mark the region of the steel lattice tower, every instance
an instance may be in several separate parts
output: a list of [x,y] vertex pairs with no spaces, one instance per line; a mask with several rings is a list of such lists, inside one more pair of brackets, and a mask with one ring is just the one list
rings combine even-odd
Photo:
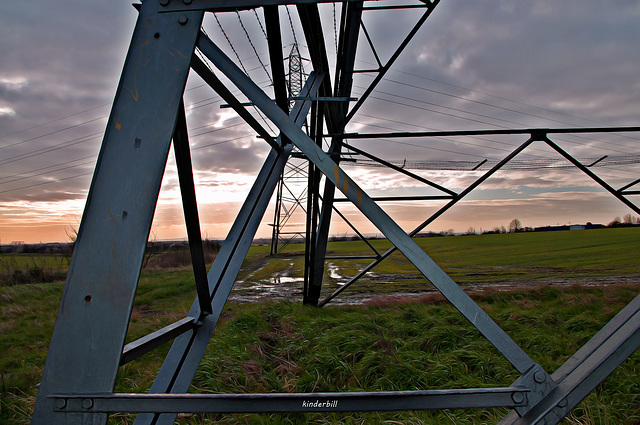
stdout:
[[[79,231],[33,415],[32,424],[106,424],[109,412],[139,412],[135,424],[173,424],[178,412],[279,412],[320,411],[324,409],[305,407],[308,400],[326,402],[324,411],[355,411],[506,407],[513,409],[500,424],[556,424],[640,345],[640,295],[556,371],[549,372],[539,365],[416,244],[412,237],[532,144],[544,144],[586,174],[637,214],[640,210],[630,199],[640,179],[615,190],[550,139],[560,133],[640,131],[640,127],[572,129],[533,129],[412,133],[411,137],[446,137],[462,135],[521,134],[526,141],[461,192],[450,190],[345,143],[348,138],[407,137],[402,134],[346,134],[346,126],[441,1],[343,1],[334,76],[331,72],[317,0],[145,0],[142,4],[106,130]],[[322,306],[320,299],[329,228],[337,190],[381,231],[394,246],[361,271],[362,275],[398,249],[497,350],[520,375],[510,386],[496,388],[300,394],[188,394],[189,388],[241,266],[295,145],[309,163],[304,303]],[[272,148],[209,273],[205,269],[183,95],[189,71],[194,70]],[[186,317],[145,337],[124,345],[154,211],[172,141],[176,160],[194,272],[197,297]],[[343,154],[355,152],[417,179],[442,193],[428,198],[445,200],[445,205],[408,234],[341,167]],[[201,28],[205,14],[261,9],[264,14],[275,100],[262,90]],[[286,5],[295,5],[308,48],[312,70],[292,108],[288,99],[279,16]],[[418,20],[384,63],[380,58],[362,20],[363,14],[414,8]],[[148,394],[119,394],[113,392],[119,367],[170,341],[174,341]],[[216,75],[223,74],[280,132],[274,137]],[[378,61],[376,69],[364,70],[355,67],[359,39],[365,39]],[[366,70],[375,76],[357,102],[352,99],[353,75]],[[323,137],[331,139],[328,150],[322,144]],[[211,70],[196,51],[216,68]],[[308,120],[309,133],[301,129]]]

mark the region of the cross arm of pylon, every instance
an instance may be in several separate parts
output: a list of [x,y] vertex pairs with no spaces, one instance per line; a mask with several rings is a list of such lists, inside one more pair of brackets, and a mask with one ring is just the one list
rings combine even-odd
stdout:
[[[181,1],[159,0],[162,7],[161,12],[195,11],[194,10],[221,12],[219,11],[232,11],[255,8],[265,6],[291,5],[298,4],[308,4],[331,3],[331,0],[263,0],[259,1],[253,0],[203,0]],[[360,1],[358,0],[342,0],[345,2]]]

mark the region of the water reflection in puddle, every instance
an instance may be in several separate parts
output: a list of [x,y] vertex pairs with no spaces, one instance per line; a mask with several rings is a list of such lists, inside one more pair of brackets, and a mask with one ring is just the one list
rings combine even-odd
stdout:
[[274,276],[265,280],[248,280],[236,282],[228,300],[243,302],[255,302],[263,299],[268,300],[300,300],[303,294],[302,289],[304,279],[302,277],[280,276]]
[[339,273],[340,269],[340,268],[331,262],[327,262],[327,271],[330,278],[336,282],[334,283],[336,283],[341,286],[345,284],[349,280]]

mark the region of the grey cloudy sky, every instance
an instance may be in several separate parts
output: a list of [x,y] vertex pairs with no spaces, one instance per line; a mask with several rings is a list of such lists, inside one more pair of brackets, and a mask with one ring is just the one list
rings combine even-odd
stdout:
[[[436,10],[347,129],[356,132],[595,126],[638,126],[640,122],[640,1],[611,1],[579,0],[554,1],[442,0]],[[27,2],[4,2],[0,8],[0,156],[0,242],[65,240],[64,229],[79,220],[106,122],[137,14],[130,1],[106,0],[87,2],[68,0],[49,2],[38,0]],[[632,212],[576,171],[548,170],[502,172],[492,178],[459,207],[434,223],[433,230],[503,226],[516,216],[526,225],[611,221],[613,217]],[[203,225],[209,236],[223,237],[268,149],[230,110],[220,109],[221,100],[196,77],[189,80],[185,95]],[[482,137],[447,139],[355,140],[351,143],[388,159],[477,161],[502,158],[524,141],[523,137]],[[552,139],[578,158],[627,157],[640,154],[638,134],[607,135],[556,136]],[[416,19],[415,12],[365,12],[364,21],[384,62]],[[184,233],[171,158],[153,227],[159,238],[181,237]],[[407,179],[368,167],[352,167],[347,170],[361,186],[375,195],[429,192]],[[221,15],[218,19],[252,77],[269,92],[269,80],[246,37],[235,12]],[[409,230],[439,206],[426,203],[418,205],[388,204],[382,206]],[[598,174],[617,188],[638,178],[638,165],[599,167]],[[268,65],[266,42],[253,12],[241,12],[241,18],[262,61]],[[467,187],[479,174],[425,171],[421,172],[455,191]],[[328,52],[334,53],[333,8],[330,3],[322,7]],[[235,60],[218,23],[209,16],[204,23],[208,34]],[[538,160],[556,155],[542,145],[529,148],[521,159]],[[362,38],[356,68],[370,68],[374,59]],[[373,77],[363,73],[354,80],[354,93],[358,97]],[[287,15],[282,11],[284,46],[294,41]],[[299,43],[304,44],[294,8],[290,8]],[[348,216],[359,222],[358,212],[346,210]],[[345,232],[338,223],[333,231]]]

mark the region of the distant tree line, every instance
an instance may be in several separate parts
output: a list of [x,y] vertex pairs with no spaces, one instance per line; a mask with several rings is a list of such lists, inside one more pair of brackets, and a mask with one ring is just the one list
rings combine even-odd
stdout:
[[[486,234],[495,234],[514,233],[536,231],[559,230],[568,230],[572,227],[568,225],[558,226],[551,226],[535,228],[523,226],[519,219],[516,218],[511,221],[507,227],[503,226],[497,227],[497,226],[490,230],[482,230],[478,233],[474,227],[470,226],[464,234],[465,235]],[[640,225],[640,217],[637,217],[630,214],[626,214],[622,218],[616,217],[606,225],[587,223],[584,226],[585,229],[591,229],[609,227],[609,228],[622,227],[628,227]]]
[[631,214],[627,214],[622,217],[622,220],[620,217],[616,217],[606,226],[609,227],[624,227],[626,226],[640,224],[640,217],[632,216]]

